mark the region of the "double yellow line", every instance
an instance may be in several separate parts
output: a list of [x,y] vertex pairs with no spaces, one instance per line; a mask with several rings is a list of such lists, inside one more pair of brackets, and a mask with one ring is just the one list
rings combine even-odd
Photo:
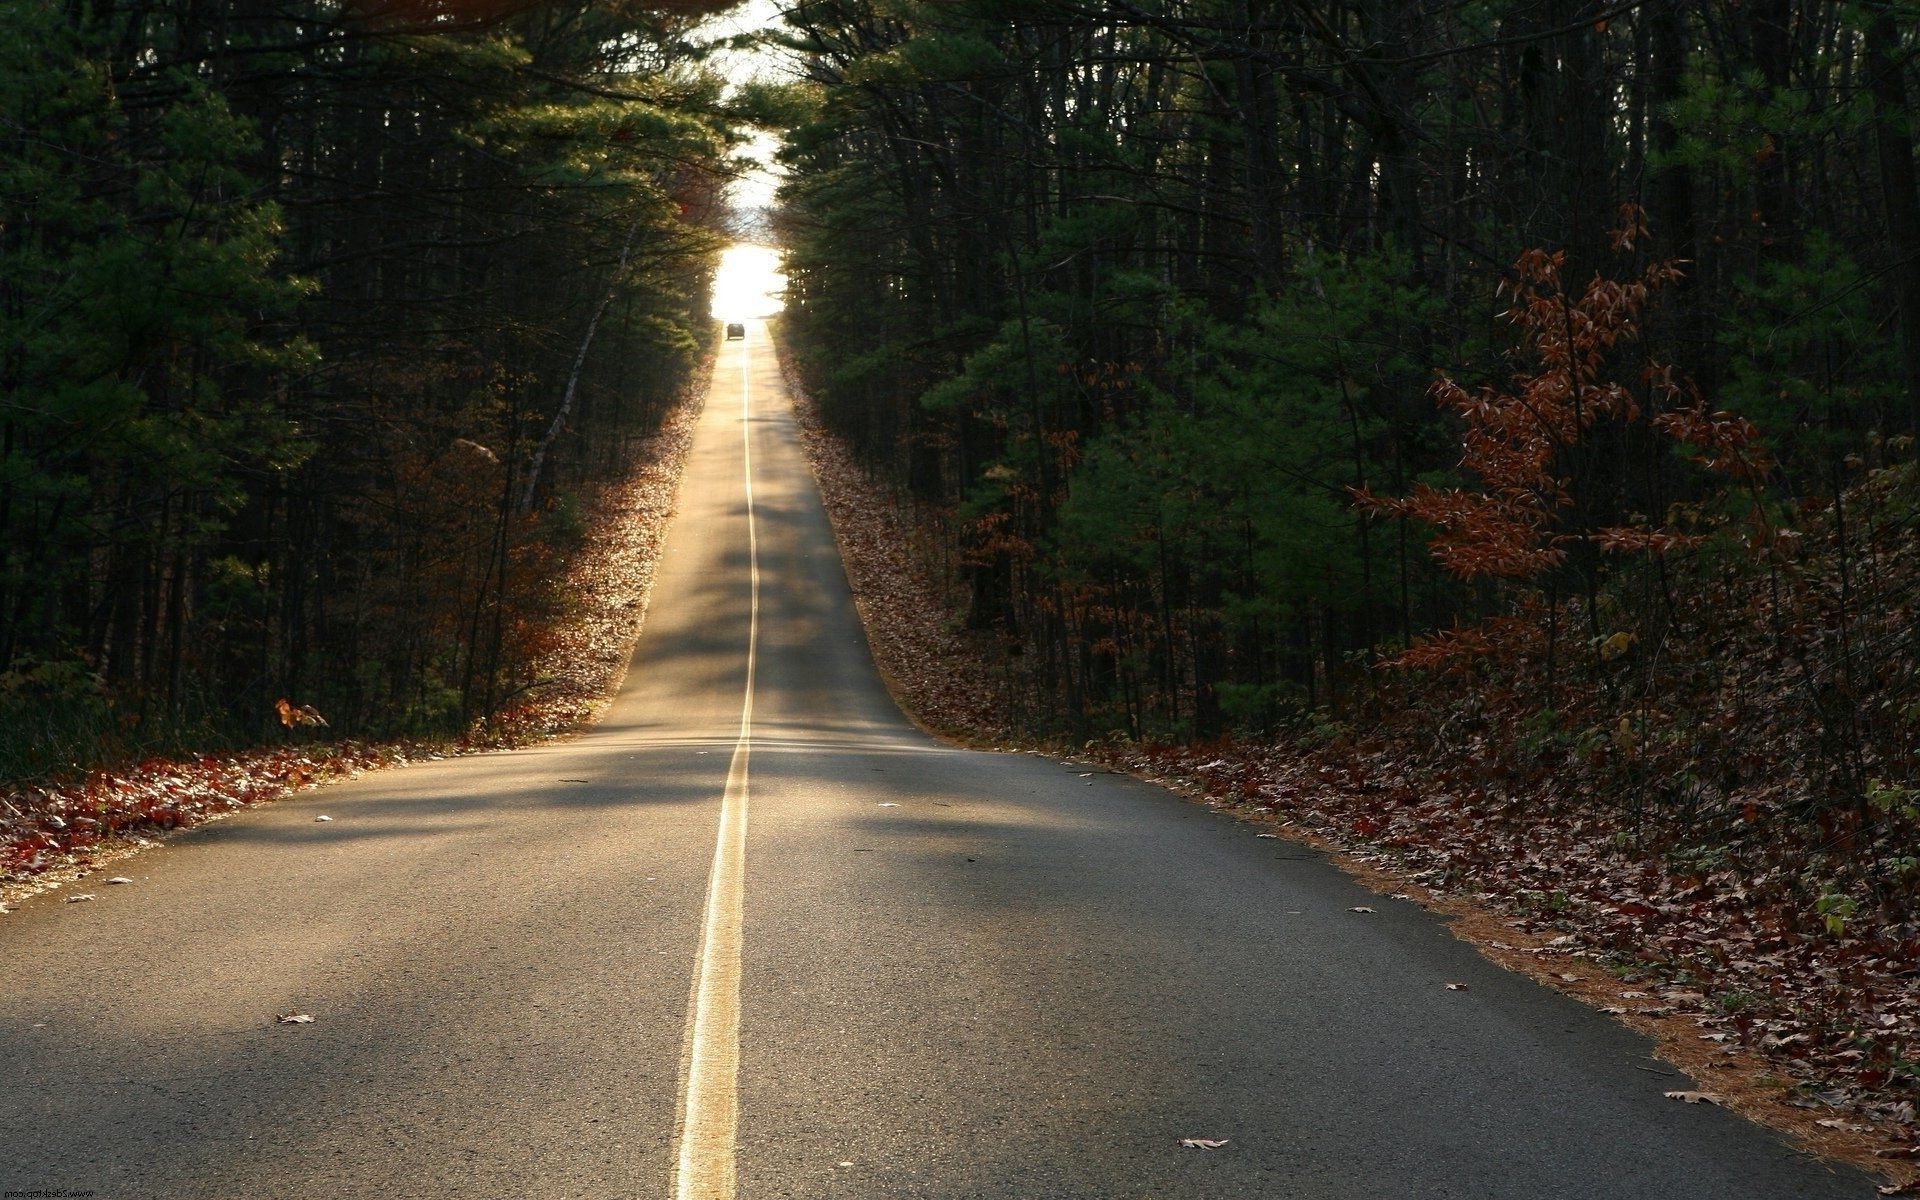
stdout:
[[760,606],[760,583],[751,450],[751,383],[746,340],[739,351],[742,380],[741,411],[745,505],[749,552],[750,618],[741,722],[725,786],[682,1056],[671,1195],[676,1200],[731,1200],[736,1194],[736,1154],[741,956],[752,725]]

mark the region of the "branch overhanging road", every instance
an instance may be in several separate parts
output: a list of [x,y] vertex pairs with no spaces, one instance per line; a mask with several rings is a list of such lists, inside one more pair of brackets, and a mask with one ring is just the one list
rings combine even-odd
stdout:
[[[1028,756],[961,752],[925,738],[899,716],[874,673],[763,329],[721,353],[632,672],[604,721],[575,741],[388,771],[209,825],[116,867],[137,880],[78,905],[44,894],[0,922],[0,1189],[92,1189],[100,1197],[584,1196],[1523,1198],[1798,1200],[1872,1195],[1863,1175],[1817,1163],[1726,1111],[1663,1098],[1688,1084],[1613,1021],[1484,961],[1414,906],[1381,902],[1327,864],[1141,784]],[[1181,1138],[1225,1139],[1217,1150],[1182,1149]]]

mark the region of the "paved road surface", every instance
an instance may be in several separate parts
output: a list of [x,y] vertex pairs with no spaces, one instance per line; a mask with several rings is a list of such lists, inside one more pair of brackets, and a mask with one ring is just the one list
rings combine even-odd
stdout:
[[[918,735],[893,708],[873,673],[763,329],[726,348],[694,447],[636,663],[606,721],[577,741],[383,772],[189,833],[118,868],[137,879],[78,906],[44,895],[0,921],[0,1189],[65,1188],[107,1197],[872,1197],[1678,1198],[1867,1197],[1866,1179],[1817,1164],[1727,1112],[1663,1099],[1681,1081],[1610,1020],[1486,963],[1413,906],[1374,899],[1320,860],[1139,784],[1029,757],[959,752]],[[1184,1136],[1228,1139],[1216,1152],[1180,1148]],[[288,1011],[312,1013],[311,1026],[276,1025]]]

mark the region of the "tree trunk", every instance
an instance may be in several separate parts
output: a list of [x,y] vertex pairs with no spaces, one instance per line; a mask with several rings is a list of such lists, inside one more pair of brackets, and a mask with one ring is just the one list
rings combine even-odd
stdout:
[[1881,188],[1893,263],[1891,276],[1895,293],[1896,326],[1913,426],[1920,430],[1920,198],[1916,192],[1913,137],[1900,50],[1900,37],[1893,13],[1893,0],[1877,0],[1867,32],[1866,49]]

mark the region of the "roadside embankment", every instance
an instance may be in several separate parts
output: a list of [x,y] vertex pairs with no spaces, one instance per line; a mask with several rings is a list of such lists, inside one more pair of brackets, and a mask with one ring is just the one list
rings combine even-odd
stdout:
[[79,879],[150,844],[158,837],[314,786],[409,761],[512,747],[571,733],[591,724],[620,683],[645,618],[652,582],[697,418],[704,402],[709,361],[655,434],[636,444],[630,472],[584,498],[580,542],[561,560],[552,593],[565,599],[531,618],[539,627],[516,631],[535,651],[522,674],[530,681],[491,715],[457,736],[440,739],[324,740],[322,728],[291,722],[285,744],[192,756],[157,757],[92,769],[78,779],[37,781],[0,792],[0,914],[24,896]]

